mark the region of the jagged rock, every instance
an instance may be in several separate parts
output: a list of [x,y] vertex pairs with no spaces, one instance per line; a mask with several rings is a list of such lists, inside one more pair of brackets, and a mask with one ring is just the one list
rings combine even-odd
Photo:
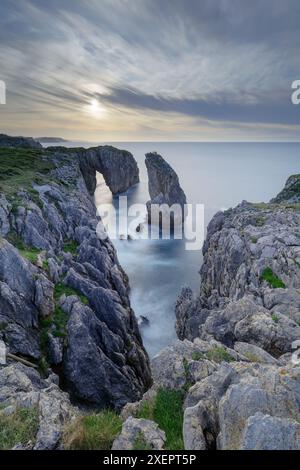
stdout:
[[62,363],[63,357],[63,343],[62,339],[54,336],[50,333],[48,333],[47,338],[47,359],[50,365],[58,365]]
[[[138,181],[138,171],[136,163],[131,154],[109,147],[102,147],[94,149],[65,149],[61,147],[52,147],[45,151],[41,150],[41,157],[49,167],[49,173],[39,174],[40,184],[34,184],[34,192],[26,188],[18,192],[18,206],[13,208],[2,195],[0,199],[0,227],[4,236],[8,229],[25,248],[19,251],[6,241],[0,239],[0,335],[7,345],[10,352],[37,360],[41,358],[40,344],[44,342],[44,334],[48,332],[47,351],[48,361],[60,371],[62,381],[76,398],[96,405],[120,408],[127,402],[140,399],[151,383],[150,369],[147,355],[143,347],[136,318],[130,306],[128,278],[120,266],[114,247],[108,238],[104,240],[98,239],[96,209],[89,191],[93,190],[97,171],[102,171],[113,193],[125,190]],[[54,283],[59,283],[75,290],[78,296],[63,296],[53,302]],[[36,266],[25,259],[34,247],[37,259],[43,249],[43,262]],[[76,344],[80,332],[84,335]]]
[[77,412],[70,402],[67,394],[61,391],[57,385],[51,384],[40,378],[39,373],[33,369],[18,363],[0,368],[0,405],[24,408],[37,408],[39,416],[39,428],[33,448],[39,450],[51,450],[57,447],[62,434],[63,427]]
[[300,423],[293,420],[274,417],[257,412],[256,414],[248,419],[245,428],[241,448],[243,450],[291,450],[300,449]]
[[186,197],[181,187],[180,186],[178,177],[176,173],[168,163],[163,158],[163,157],[156,153],[147,153],[145,162],[148,174],[148,187],[151,200],[147,202],[148,220],[158,224],[162,217],[158,215],[158,219],[156,220],[151,219],[151,205],[156,204],[160,205],[165,204],[170,207],[174,204],[180,205],[181,209],[180,213],[177,220],[171,212],[171,222],[176,224],[177,223],[183,222],[186,215],[184,212],[184,207],[186,203]]
[[103,176],[107,185],[113,194],[123,192],[139,182],[139,172],[137,164],[134,158],[130,152],[109,146],[101,146],[86,150],[82,149],[79,156],[80,160],[80,165],[87,187],[91,194],[94,194],[96,187],[96,171],[100,172]]
[[172,389],[179,389],[185,386],[189,379],[185,366],[185,361],[192,361],[193,353],[200,353],[201,349],[192,342],[186,340],[184,341],[177,341],[171,346],[165,348],[151,359],[151,368],[154,386]]
[[134,450],[136,445],[137,441],[142,441],[149,449],[158,450],[162,450],[164,446],[166,439],[165,432],[159,429],[158,425],[152,421],[144,419],[137,419],[130,416],[123,425],[121,435],[113,442],[112,450]]
[[149,383],[148,370],[143,370],[141,364],[146,360],[132,342],[127,352],[124,347],[125,329],[114,328],[113,323],[107,325],[104,321],[99,319],[97,313],[77,301],[72,304],[67,329],[68,342],[63,359],[63,367],[66,379],[71,391],[79,398],[102,407],[115,407],[121,409],[128,401],[135,401],[141,396],[144,389],[144,383]]
[[271,355],[261,348],[252,344],[247,343],[243,342],[236,342],[234,346],[234,349],[241,355],[245,357],[245,359],[250,361],[251,362],[258,362],[279,365],[279,362],[273,357]]
[[41,144],[32,138],[30,137],[14,137],[3,134],[0,134],[0,147],[22,148],[28,148],[41,149],[43,148]]
[[[198,336],[204,339],[214,338],[232,348],[236,341],[248,342],[264,349],[276,358],[285,353],[291,351],[291,343],[300,335],[299,324],[299,272],[300,238],[297,234],[300,216],[297,206],[288,208],[283,204],[252,204],[244,202],[235,208],[216,215],[209,224],[207,238],[203,248],[204,260],[201,270],[201,281],[200,294],[195,298],[188,289],[184,289],[176,305],[177,331],[181,339],[187,338],[192,340]],[[271,279],[264,278],[266,269]]]
[[300,201],[300,175],[298,174],[299,175],[294,175],[290,176],[286,182],[284,189],[274,198],[269,202],[273,203],[280,203],[284,202],[291,203],[299,203]]
[[6,236],[8,233],[10,229],[9,218],[9,214],[10,210],[8,201],[6,199],[5,195],[0,193],[0,236]]

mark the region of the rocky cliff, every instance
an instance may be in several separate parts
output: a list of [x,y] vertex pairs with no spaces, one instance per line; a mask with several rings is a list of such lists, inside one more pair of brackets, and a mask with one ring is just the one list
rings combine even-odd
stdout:
[[[44,378],[54,371],[58,374],[60,387],[81,403],[119,409],[128,402],[138,399],[151,383],[148,357],[143,347],[135,316],[130,305],[128,280],[118,261],[115,250],[109,239],[100,240],[95,232],[99,222],[93,200],[89,193],[93,191],[95,171],[101,171],[114,193],[127,188],[138,179],[136,163],[131,154],[107,147],[89,150],[56,148],[36,149],[34,145],[30,148],[0,148],[0,340],[4,341],[9,353],[27,360],[37,367]],[[33,381],[32,389],[46,389],[49,384],[40,382],[38,386],[33,374],[39,376],[39,372],[22,365],[23,380],[14,361],[9,360],[8,367],[2,367],[0,374],[9,374],[13,383],[24,382],[24,393],[30,390],[29,380]],[[66,400],[60,389],[55,385],[54,395]],[[10,398],[0,395],[0,402],[8,405]],[[22,394],[20,401],[26,400]]]
[[[207,236],[203,249],[204,260],[201,270],[200,294],[196,295],[187,286],[183,289],[176,306],[178,341],[162,351],[150,361],[154,384],[140,402],[126,405],[122,413],[125,422],[121,435],[127,449],[132,449],[139,428],[143,428],[144,436],[148,436],[148,442],[154,446],[159,437],[165,440],[164,449],[170,441],[170,436],[162,436],[159,431],[170,432],[161,418],[161,390],[171,390],[168,401],[164,402],[164,413],[170,412],[175,393],[182,397],[181,420],[177,430],[178,444],[182,438],[182,447],[189,450],[228,449],[267,450],[286,449],[300,449],[300,371],[298,355],[292,356],[294,341],[300,340],[300,237],[299,226],[300,218],[298,176],[292,176],[284,189],[270,204],[252,204],[244,202],[234,209],[216,214],[209,225]],[[163,426],[154,435],[151,423],[152,417]],[[143,421],[149,409],[150,424]]]
[[[175,204],[178,204],[181,208],[181,212],[178,219],[183,220],[185,216],[184,211],[184,206],[186,203],[186,197],[179,183],[178,176],[171,166],[157,153],[147,153],[146,156],[145,162],[148,174],[148,187],[151,200],[147,202],[148,219],[151,221],[151,205],[160,205],[164,204],[170,207]],[[174,223],[174,214],[171,214],[172,220]]]

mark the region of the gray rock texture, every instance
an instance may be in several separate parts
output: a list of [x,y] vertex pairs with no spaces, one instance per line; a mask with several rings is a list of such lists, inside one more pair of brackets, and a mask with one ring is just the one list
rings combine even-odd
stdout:
[[112,450],[134,450],[139,447],[139,443],[143,443],[147,449],[159,450],[163,449],[166,438],[164,431],[160,430],[157,424],[152,421],[143,419],[137,419],[130,416],[123,425],[121,435],[113,442]]
[[9,364],[5,367],[0,367],[0,403],[3,413],[6,409],[9,413],[17,408],[34,408],[38,410],[39,418],[39,424],[36,439],[31,448],[38,450],[52,450],[58,447],[60,442],[64,425],[70,421],[78,412],[71,404],[67,393],[62,392],[58,385],[49,380],[45,380],[41,378],[38,372],[19,363]]
[[[208,226],[207,236],[203,249],[204,260],[201,270],[200,294],[196,295],[187,287],[183,288],[176,305],[176,327],[179,338],[197,343],[217,341],[229,352],[234,349],[239,359],[208,368],[203,356],[195,368],[201,373],[194,376],[194,383],[186,395],[183,432],[186,449],[299,449],[299,367],[290,359],[294,341],[300,338],[299,314],[300,310],[299,297],[300,236],[299,227],[300,217],[299,204],[299,176],[290,177],[283,191],[269,203],[254,204],[243,202],[234,209],[217,213]],[[193,364],[185,364],[185,370],[193,370]]]
[[204,260],[201,270],[200,294],[195,297],[189,288],[184,288],[177,302],[176,310],[177,322],[176,328],[179,337],[191,339],[198,337],[205,339],[214,338],[232,348],[236,341],[250,343],[263,349],[276,358],[283,354],[291,351],[292,342],[300,337],[299,316],[299,279],[300,233],[298,229],[300,220],[300,212],[297,204],[252,204],[244,202],[237,207],[216,215],[209,224],[207,236],[203,249]]
[[107,185],[113,194],[123,192],[139,182],[139,172],[137,164],[131,153],[125,150],[120,150],[114,147],[108,146],[101,146],[86,150],[82,149],[79,153],[80,166],[88,189],[91,194],[94,194],[96,187],[96,171],[100,172],[103,176]]
[[86,150],[56,147],[42,150],[39,157],[43,163],[41,171],[37,168],[32,187],[24,180],[25,186],[15,189],[15,193],[0,194],[0,339],[4,341],[9,352],[38,364],[55,367],[65,388],[73,397],[87,405],[120,409],[127,403],[140,399],[151,383],[150,369],[147,355],[144,349],[135,316],[130,306],[128,279],[118,261],[114,247],[109,239],[101,240],[97,235],[97,228],[101,221],[96,215],[96,208],[89,192],[93,191],[94,183],[88,178],[101,170],[113,193],[126,189],[138,181],[137,165],[131,154],[109,147]]
[[[178,204],[181,208],[180,218],[181,216],[183,221],[185,216],[184,211],[184,206],[186,203],[186,196],[179,183],[178,177],[176,173],[168,163],[163,158],[163,157],[156,153],[147,153],[146,156],[145,162],[148,174],[148,187],[151,200],[147,202],[148,218],[151,222],[151,205],[156,204],[160,205],[165,204],[170,207],[174,204]],[[174,215],[171,213],[171,221],[176,222]]]

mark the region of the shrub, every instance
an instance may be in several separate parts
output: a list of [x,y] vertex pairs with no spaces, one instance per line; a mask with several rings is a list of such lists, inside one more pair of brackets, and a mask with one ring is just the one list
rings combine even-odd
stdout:
[[63,435],[63,441],[65,449],[76,450],[109,450],[111,447],[113,442],[121,431],[122,425],[122,420],[115,412],[108,410],[104,410],[97,414],[95,413],[90,415],[78,417],[70,424],[65,429]]
[[208,359],[213,361],[219,363],[223,361],[227,362],[231,362],[235,360],[226,350],[224,347],[218,346],[216,346],[207,351],[206,355]]
[[266,267],[263,272],[261,276],[261,280],[264,281],[265,281],[271,286],[269,287],[278,288],[284,288],[286,287],[284,283],[277,275],[273,273],[272,269],[270,267]]
[[77,254],[77,250],[78,246],[77,242],[73,240],[69,240],[65,242],[63,247],[63,251],[67,253],[72,253],[70,254],[75,255]]
[[34,441],[38,430],[39,420],[38,412],[36,408],[20,408],[10,415],[6,415],[0,412],[0,450],[8,450],[15,446],[18,443],[25,444],[29,441]]
[[182,432],[183,422],[183,405],[184,393],[180,390],[173,390],[160,388],[154,400],[150,400],[145,403],[138,414],[139,418],[149,419],[155,421],[158,425],[166,434],[166,442],[165,446],[166,450],[180,450],[184,449]]
[[279,319],[278,315],[274,314],[272,316],[272,320],[276,323],[280,322],[279,321]]
[[40,254],[40,250],[34,247],[26,247],[21,237],[19,236],[14,232],[10,232],[7,236],[7,240],[17,249],[22,257],[25,258],[32,263],[36,263],[37,261],[38,255]]
[[205,358],[204,354],[200,352],[196,352],[198,351],[192,353],[192,359],[195,361],[200,361],[200,360]]
[[61,283],[59,283],[55,285],[54,292],[54,298],[56,301],[59,300],[62,295],[70,296],[74,295],[78,296],[83,304],[87,305],[89,302],[86,296],[83,295],[79,293],[74,289]]

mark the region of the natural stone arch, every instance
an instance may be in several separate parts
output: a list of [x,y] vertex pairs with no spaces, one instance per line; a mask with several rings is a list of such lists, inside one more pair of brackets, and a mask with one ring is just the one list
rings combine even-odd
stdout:
[[133,156],[130,152],[110,146],[98,146],[100,147],[91,148],[80,152],[79,156],[80,166],[87,188],[90,194],[94,194],[97,185],[96,176],[96,171],[102,174],[107,185],[113,194],[121,193],[127,190],[133,185],[139,183],[139,170],[136,162]]

